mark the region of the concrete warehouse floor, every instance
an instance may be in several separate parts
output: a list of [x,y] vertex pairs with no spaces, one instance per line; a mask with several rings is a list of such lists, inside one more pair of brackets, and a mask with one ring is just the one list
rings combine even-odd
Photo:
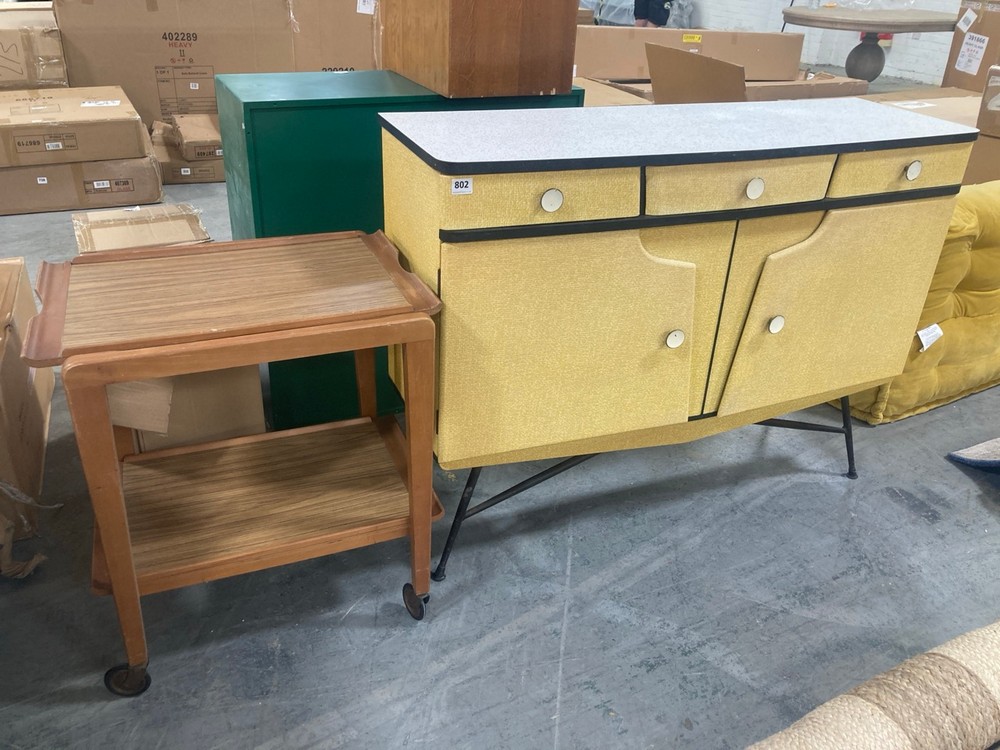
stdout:
[[[739,748],[778,730],[827,699],[921,651],[1000,618],[1000,475],[952,465],[946,453],[1000,436],[1000,387],[900,423],[872,428],[855,422],[859,479],[847,480],[842,437],[752,426],[685,445],[603,455],[467,522],[443,582],[434,585],[426,619],[416,623],[403,608],[399,590],[408,577],[408,547],[404,540],[143,598],[153,687],[139,698],[113,698],[102,685],[102,673],[124,657],[112,600],[88,593],[91,512],[63,392],[56,388],[42,502],[62,507],[41,513],[42,537],[14,545],[21,560],[38,550],[50,558],[25,581],[0,580],[0,748]],[[26,256],[33,275],[41,259],[67,260],[75,251],[69,212],[1,218],[4,256]],[[229,238],[225,186],[168,186],[167,201],[196,204],[215,240]],[[436,560],[468,472],[436,472],[435,485],[448,516],[433,529]],[[488,467],[479,483],[483,499],[546,465]],[[819,405],[807,417],[835,424],[838,412]]]

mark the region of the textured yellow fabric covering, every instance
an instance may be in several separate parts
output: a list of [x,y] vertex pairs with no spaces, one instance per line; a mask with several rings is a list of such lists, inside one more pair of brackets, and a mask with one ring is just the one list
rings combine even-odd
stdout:
[[852,414],[872,424],[889,422],[923,412],[1000,383],[1000,185],[1000,181],[963,187],[958,198],[917,329],[938,323],[945,335],[924,352],[919,352],[920,342],[915,336],[911,341],[907,360],[902,373],[876,388],[851,395]]
[[[972,144],[960,143],[948,145],[841,154],[837,159],[827,196],[833,198],[960,184],[963,178]],[[911,181],[905,178],[905,169],[915,160],[921,161],[922,169],[919,177]]]
[[[640,172],[633,168],[540,173],[473,175],[473,195],[451,195],[451,177],[438,174],[392,136],[382,135],[387,235],[403,252],[413,270],[440,295],[436,454],[442,467],[449,469],[689,441],[841,396],[846,389],[870,388],[900,370],[954,199],[948,198],[746,220],[523,239],[442,244],[439,229],[467,229],[631,216],[637,215]],[[819,199],[842,161],[857,154],[647,170],[647,212],[684,212]],[[946,147],[881,152],[881,161],[866,154],[842,176],[842,184],[869,182],[864,192],[883,192],[883,175],[903,171],[894,161],[921,156],[927,160],[921,187],[955,169],[969,149]],[[550,215],[539,208],[541,194],[552,186],[564,191],[564,207]],[[745,198],[746,182],[764,173],[766,190],[758,203]],[[788,317],[787,329],[775,336],[762,332],[775,313]],[[684,331],[685,343],[675,350],[665,346],[665,337],[673,330]],[[884,299],[885,280],[902,266],[908,272],[892,282],[892,296]],[[850,333],[836,339],[827,333],[843,323]],[[686,421],[718,410],[722,416]],[[398,385],[398,362],[390,361]]]
[[[719,415],[739,413],[771,401],[788,401],[818,392],[852,388],[854,384],[892,376],[901,370],[919,309],[914,300],[921,300],[935,266],[935,247],[939,246],[955,199],[947,197],[934,199],[829,212],[814,234],[803,242],[771,254],[765,261],[719,408]],[[784,316],[784,328],[774,335],[768,331],[768,322],[776,316]],[[899,267],[907,271],[894,277],[888,295],[885,280]],[[877,246],[858,240],[865,237],[879,238]]]
[[[837,155],[816,156],[753,161],[654,167],[647,168],[647,213],[660,215],[763,206],[818,200],[825,196]],[[756,177],[764,180],[764,193],[757,199],[748,198],[746,192],[748,183]]]
[[815,232],[826,212],[808,213],[744,220],[739,223],[726,292],[721,313],[704,410],[707,414],[717,411],[754,291],[766,258],[778,248],[790,247],[804,241]]
[[[635,231],[510,240],[442,246],[442,304],[438,456],[443,461],[617,433],[687,420],[695,282],[695,265],[646,253]],[[686,332],[687,340],[677,349],[666,348],[663,340],[673,329]],[[551,278],[562,266],[568,269],[554,288]]]

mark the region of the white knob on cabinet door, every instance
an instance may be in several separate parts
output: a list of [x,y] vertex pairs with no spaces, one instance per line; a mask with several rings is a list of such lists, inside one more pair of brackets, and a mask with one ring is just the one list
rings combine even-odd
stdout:
[[550,188],[544,192],[541,198],[541,206],[544,211],[551,213],[560,209],[563,204],[564,197],[561,191],[555,188]]
[[768,331],[772,334],[777,334],[782,330],[785,324],[785,319],[782,315],[777,315],[770,320],[768,324]]
[[685,342],[685,333],[681,330],[678,329],[670,332],[667,336],[665,342],[667,347],[671,349],[679,348]]
[[906,168],[904,173],[907,180],[912,181],[916,180],[920,175],[922,171],[922,162],[919,160],[913,160]]
[[749,181],[746,187],[746,195],[749,200],[758,200],[763,194],[765,190],[765,182],[763,178],[759,177],[756,177]]

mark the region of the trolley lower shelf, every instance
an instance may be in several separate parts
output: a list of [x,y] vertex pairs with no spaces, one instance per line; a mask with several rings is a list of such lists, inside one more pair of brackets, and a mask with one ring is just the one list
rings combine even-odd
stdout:
[[[393,417],[370,420],[366,418],[129,456],[123,462],[123,481],[134,562],[140,594],[147,594],[330,554],[408,535],[410,513],[406,479],[395,456],[402,455],[404,438]],[[441,518],[444,510],[434,496],[432,518]],[[95,590],[110,591],[109,582],[95,579]]]

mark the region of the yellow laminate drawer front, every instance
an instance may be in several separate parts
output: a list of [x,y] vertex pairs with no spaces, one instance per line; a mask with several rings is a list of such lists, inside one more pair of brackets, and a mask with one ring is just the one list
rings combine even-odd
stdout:
[[646,169],[646,214],[665,215],[747,208],[819,200],[825,196],[836,157],[832,154],[751,161],[652,167]]
[[894,192],[939,186],[960,184],[963,179],[972,143],[959,143],[944,145],[841,154],[838,158],[829,187],[828,197],[836,198]]
[[513,226],[630,217],[638,216],[640,207],[640,170],[636,168],[605,169],[472,175],[467,177],[457,176],[439,176],[438,193],[442,229],[464,229]]

